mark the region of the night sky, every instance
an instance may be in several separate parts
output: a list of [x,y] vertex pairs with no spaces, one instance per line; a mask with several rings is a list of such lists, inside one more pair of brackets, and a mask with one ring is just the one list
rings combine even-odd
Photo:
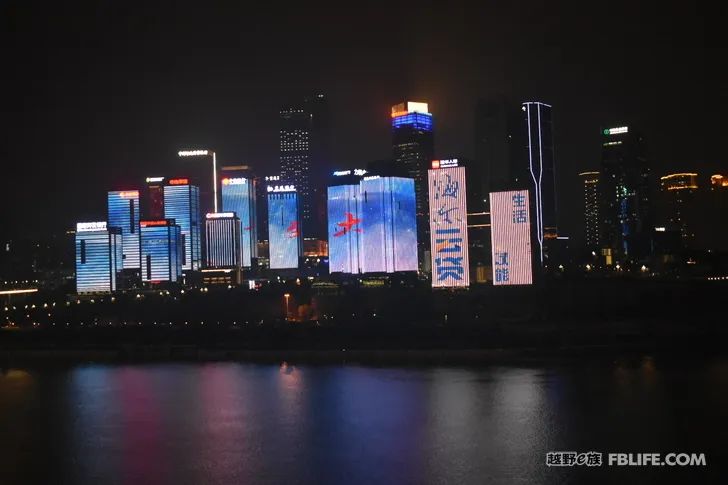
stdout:
[[579,171],[599,168],[601,125],[627,124],[641,128],[645,135],[654,176],[677,170],[697,170],[704,179],[712,172],[728,169],[725,141],[726,72],[725,12],[686,2],[583,2],[580,7],[560,7],[554,2],[485,2],[475,8],[451,2],[359,3],[340,2],[336,8],[303,1],[293,7],[268,1],[266,10],[239,2],[224,8],[197,1],[188,7],[174,2],[155,2],[157,6],[108,1],[78,5],[28,6],[21,1],[0,3],[0,35],[2,106],[0,125],[1,198],[0,237],[44,235],[71,227],[78,220],[104,220],[106,189],[138,187],[146,175],[184,175],[184,163],[175,157],[178,148],[215,147],[220,161],[250,163],[261,174],[278,173],[278,109],[285,101],[317,90],[329,96],[333,123],[333,165],[349,168],[391,155],[389,107],[405,98],[428,101],[436,122],[435,147],[438,157],[473,156],[473,112],[477,100],[503,94],[517,101],[538,100],[553,104],[561,232],[577,236],[581,233]]

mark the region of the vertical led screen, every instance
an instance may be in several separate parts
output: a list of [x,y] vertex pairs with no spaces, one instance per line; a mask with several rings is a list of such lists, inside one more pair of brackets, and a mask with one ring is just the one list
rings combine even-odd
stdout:
[[518,191],[498,192],[490,193],[492,258],[493,266],[493,279],[494,285],[525,285],[533,283],[529,195],[527,190]]
[[112,191],[108,192],[107,202],[108,212],[108,226],[120,229],[123,239],[122,243],[123,247],[123,268],[128,269],[138,269],[140,265],[139,240],[139,222],[140,218],[139,191],[135,190],[129,191]]
[[180,228],[183,243],[182,266],[183,270],[198,270],[201,266],[201,233],[200,208],[200,193],[198,187],[189,185],[188,179],[170,179],[168,183],[164,188],[164,210],[166,219],[174,219]]
[[251,267],[251,259],[257,257],[256,201],[255,186],[253,180],[241,177],[222,178],[222,208],[224,212],[234,212],[240,220],[241,231],[241,235],[240,239],[242,247],[242,265],[245,267]]
[[292,186],[268,186],[268,213],[269,235],[270,269],[284,269],[297,268],[301,251],[301,233],[298,218],[298,206],[297,194]]
[[433,162],[433,167],[428,174],[429,196],[430,229],[432,268],[432,287],[469,287],[469,274],[466,197],[465,168],[456,166],[443,168]]
[[141,271],[142,281],[149,283],[175,282],[180,279],[182,272],[182,264],[180,252],[182,248],[180,227],[167,220],[154,220],[152,221],[141,221]]
[[327,200],[329,255],[329,272],[334,273],[361,273],[361,268],[359,253],[362,230],[361,225],[362,219],[360,214],[359,199],[359,184],[355,185],[342,185],[329,187]]
[[362,273],[382,272],[417,271],[417,251],[416,216],[414,180],[409,178],[371,176],[363,179],[360,183],[360,211],[361,217],[360,254]]
[[78,294],[93,293],[108,293],[116,290],[117,273],[122,269],[122,238],[120,230],[116,228],[107,228],[106,221],[102,222],[78,223],[76,228],[75,245],[76,279],[76,288]]

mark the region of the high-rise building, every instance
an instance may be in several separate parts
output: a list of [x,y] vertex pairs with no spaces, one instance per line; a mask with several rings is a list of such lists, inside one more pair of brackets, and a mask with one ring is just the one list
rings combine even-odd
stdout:
[[148,219],[162,219],[164,216],[164,183],[165,177],[159,176],[153,177],[146,177],[146,194],[144,200],[144,206],[142,209],[143,216]]
[[180,281],[182,277],[182,264],[183,240],[180,227],[171,219],[162,219],[158,220],[141,220],[140,225],[142,266],[141,271],[141,278],[143,282],[151,284],[164,283],[174,283]]
[[322,93],[303,98],[300,102],[288,104],[280,109],[280,160],[282,182],[296,186],[299,202],[300,218],[304,236],[320,238],[324,227],[325,213],[325,189],[322,193],[329,170],[329,126],[330,122],[328,102]]
[[234,212],[239,219],[241,232],[240,239],[242,250],[242,266],[251,267],[253,258],[258,258],[257,247],[258,238],[257,233],[258,226],[257,221],[256,194],[256,179],[251,175],[247,166],[229,166],[222,168],[221,188],[222,202],[222,210],[226,212]]
[[129,190],[127,191],[109,191],[107,196],[108,222],[108,226],[117,228],[121,230],[123,250],[123,269],[140,269],[139,232],[139,223],[140,217],[139,194],[139,190]]
[[302,253],[302,238],[298,216],[298,195],[293,185],[270,185],[267,187],[268,199],[269,258],[270,264],[270,269],[293,269],[299,267],[299,259]]
[[600,248],[599,202],[599,179],[600,173],[596,170],[579,173],[583,186],[583,195],[584,199],[583,217],[585,244],[586,248],[595,251]]
[[527,185],[532,194],[532,202],[537,246],[536,251],[538,260],[543,265],[547,256],[546,241],[550,239],[556,239],[558,234],[557,221],[556,190],[555,168],[551,106],[540,102],[526,102],[522,104],[526,127],[527,173],[526,177],[528,181]]
[[649,168],[646,156],[643,137],[632,127],[624,126],[602,129],[602,160],[600,174],[600,203],[599,215],[601,222],[600,241],[607,265],[618,262],[635,261],[645,258],[649,254],[652,228],[649,187]]
[[207,253],[206,264],[207,268],[240,268],[242,259],[240,239],[241,239],[240,220],[234,212],[224,212],[220,213],[210,213],[206,214],[205,226],[206,248]]
[[117,290],[117,281],[118,273],[123,269],[122,236],[120,228],[107,227],[107,222],[101,222],[77,223],[75,238],[76,288],[78,294],[103,293],[109,293]]
[[182,270],[200,270],[202,263],[201,231],[200,214],[200,193],[198,187],[190,184],[189,178],[174,178],[169,180],[164,189],[164,211],[166,219],[174,219],[176,224],[180,227],[183,244],[182,259]]
[[666,175],[660,178],[661,214],[659,223],[669,231],[678,231],[684,247],[693,247],[696,237],[696,228],[699,216],[697,204],[698,178],[698,173],[676,173]]
[[427,201],[427,172],[434,157],[434,146],[433,115],[428,112],[428,103],[407,101],[394,106],[391,108],[393,159],[395,164],[405,169],[408,177],[414,179],[416,195],[416,209],[418,214],[426,214],[428,208]]

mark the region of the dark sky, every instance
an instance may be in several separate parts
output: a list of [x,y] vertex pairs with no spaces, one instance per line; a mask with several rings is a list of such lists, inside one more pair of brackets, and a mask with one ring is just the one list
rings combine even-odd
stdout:
[[580,7],[562,6],[553,1],[481,1],[478,6],[448,2],[337,3],[338,7],[301,1],[292,6],[267,1],[264,8],[239,1],[225,7],[174,2],[110,2],[33,6],[18,2],[0,2],[0,36],[2,107],[0,147],[1,181],[0,236],[16,237],[29,231],[29,221],[51,226],[42,233],[68,228],[77,220],[102,220],[105,216],[105,190],[136,186],[146,175],[185,173],[175,155],[180,147],[215,147],[222,162],[246,162],[262,173],[277,172],[277,110],[288,99],[317,89],[331,98],[335,166],[354,167],[390,155],[389,107],[405,97],[428,101],[436,120],[436,153],[442,157],[473,155],[473,113],[476,100],[503,94],[518,100],[540,100],[553,105],[561,225],[564,233],[580,233],[578,171],[598,168],[600,152],[599,127],[618,123],[642,127],[655,176],[674,170],[698,170],[702,176],[728,168],[725,140],[726,72],[725,9],[684,2],[582,2]]

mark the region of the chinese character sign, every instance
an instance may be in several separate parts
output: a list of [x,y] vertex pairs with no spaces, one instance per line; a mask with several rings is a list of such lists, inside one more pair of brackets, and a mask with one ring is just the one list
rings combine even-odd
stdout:
[[531,243],[528,191],[520,191],[498,192],[490,193],[492,258],[493,268],[493,279],[494,285],[520,285],[533,283]]
[[465,168],[461,167],[446,168],[432,169],[428,171],[432,270],[432,287],[469,287],[469,276]]

